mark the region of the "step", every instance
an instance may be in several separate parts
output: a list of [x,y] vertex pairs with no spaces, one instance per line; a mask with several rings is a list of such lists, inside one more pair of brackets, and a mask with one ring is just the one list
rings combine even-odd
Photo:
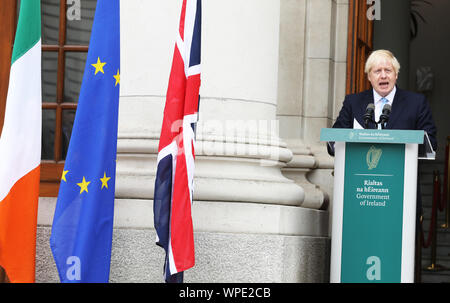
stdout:
[[421,273],[421,283],[450,283],[450,271],[434,271],[432,272],[423,270]]
[[421,281],[423,283],[450,283],[450,263],[446,262],[439,261],[439,260],[435,262],[436,269],[434,270],[428,270],[427,268],[431,265],[431,261],[428,259],[424,259],[426,260],[422,260]]

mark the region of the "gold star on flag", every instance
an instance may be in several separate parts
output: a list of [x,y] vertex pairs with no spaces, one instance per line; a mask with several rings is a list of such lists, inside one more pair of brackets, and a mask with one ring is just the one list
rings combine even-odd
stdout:
[[120,84],[120,77],[119,68],[117,71],[117,74],[113,76],[115,78],[116,82],[115,81],[115,86],[117,86],[117,84]]
[[63,170],[63,171],[62,175],[61,180],[67,182],[66,177],[66,176],[69,171],[70,170]]
[[80,188],[80,194],[84,192],[84,191],[88,192],[88,186],[91,182],[90,181],[88,182],[86,181],[84,176],[83,175],[83,179],[81,183],[77,183],[77,184]]
[[107,183],[110,178],[111,180],[111,177],[106,177],[106,172],[104,172],[104,174],[103,178],[100,178],[101,182],[102,182],[102,186],[101,188],[102,190],[104,186],[105,187],[108,189],[108,183]]
[[91,64],[92,66],[96,68],[95,72],[95,76],[99,71],[102,72],[104,74],[103,66],[107,63],[105,62],[101,62],[99,57],[98,56],[98,60],[96,64]]

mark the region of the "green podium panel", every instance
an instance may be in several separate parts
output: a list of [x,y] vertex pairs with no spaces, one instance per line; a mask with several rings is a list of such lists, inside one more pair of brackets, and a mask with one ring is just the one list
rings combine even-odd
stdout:
[[335,160],[333,200],[331,206],[331,251],[330,282],[365,283],[394,283],[414,281],[414,261],[416,209],[418,144],[423,143],[424,131],[392,130],[322,129],[320,141],[335,141]]
[[342,261],[341,282],[400,282],[401,272],[401,258],[403,211],[403,189],[405,146],[400,144],[346,143],[343,218],[342,243]]

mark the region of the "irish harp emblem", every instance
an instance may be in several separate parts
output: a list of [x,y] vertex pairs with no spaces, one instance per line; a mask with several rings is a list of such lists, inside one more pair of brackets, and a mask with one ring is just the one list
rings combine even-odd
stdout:
[[368,166],[368,169],[371,170],[377,167],[379,161],[382,153],[382,149],[380,148],[376,148],[376,147],[372,145],[368,151],[366,157],[366,162]]

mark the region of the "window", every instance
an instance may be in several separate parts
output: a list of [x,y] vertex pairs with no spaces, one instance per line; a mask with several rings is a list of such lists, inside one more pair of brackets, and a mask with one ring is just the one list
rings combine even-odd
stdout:
[[[41,173],[40,196],[57,196],[62,172],[70,138],[82,80],[96,5],[97,0],[41,0],[42,34],[42,130]],[[10,60],[17,18],[15,13],[19,7],[17,0],[3,0],[7,5],[2,4],[0,12],[6,16],[8,36],[0,38],[0,71],[1,79],[6,79],[2,75],[9,75]],[[8,84],[1,80],[0,85],[0,125],[3,124],[4,107]],[[12,35],[12,42],[9,36]]]
[[373,20],[369,20],[367,16],[368,9],[367,0],[350,0],[349,5],[349,25],[348,36],[347,59],[347,71],[346,94],[357,93],[370,88],[370,84],[365,75],[364,70],[365,63],[373,48]]
[[[96,4],[96,0],[88,0],[78,1],[81,5],[77,7],[77,1],[55,0],[41,0],[42,20],[42,103],[42,137],[41,196],[57,196],[59,184],[72,129],[82,80]],[[76,9],[79,11],[74,15],[69,14]]]

